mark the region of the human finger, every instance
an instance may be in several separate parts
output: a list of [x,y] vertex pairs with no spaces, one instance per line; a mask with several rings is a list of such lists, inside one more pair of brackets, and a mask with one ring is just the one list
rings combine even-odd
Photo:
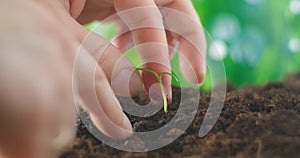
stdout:
[[[205,60],[206,52],[206,44],[205,37],[202,25],[196,12],[192,5],[191,1],[174,0],[171,4],[166,4],[167,9],[162,9],[161,11],[163,15],[166,29],[173,33],[173,39],[177,39],[179,43],[180,61],[180,67],[182,72],[186,79],[193,83],[198,84],[203,83],[206,71],[206,64]],[[176,21],[172,20],[176,18]]]
[[[91,54],[101,67],[104,72],[114,91],[117,95],[126,96],[132,96],[137,94],[138,92],[143,90],[143,84],[140,75],[137,71],[131,71],[134,67],[134,65],[128,61],[126,57],[122,54],[120,50],[109,41],[103,37],[91,31],[86,29],[81,25],[74,19],[71,16],[68,20],[70,25],[72,26],[75,31],[77,35],[77,39],[81,44],[81,46],[85,49]],[[124,84],[124,80],[128,81],[128,84]],[[65,15],[68,16],[70,15]]]
[[[156,73],[160,74],[164,72],[171,72],[168,50],[168,46],[163,24],[162,17],[156,5],[153,0],[146,0],[142,1],[136,0],[129,1],[115,0],[114,2],[116,10],[118,14],[126,25],[131,31],[133,40],[137,50],[143,61],[143,67],[154,70]],[[158,82],[157,78],[152,74],[144,71],[142,75],[146,89],[149,90],[152,85]],[[171,98],[171,76],[165,75],[162,80],[166,93],[169,99]],[[160,90],[156,89],[157,93],[159,94]]]
[[0,122],[2,129],[0,132],[0,155],[4,155],[4,157],[22,157],[26,158],[47,157],[55,157],[72,141],[75,136],[75,126],[74,122],[76,119],[73,103],[71,83],[71,71],[69,63],[65,59],[69,60],[68,56],[62,55],[63,50],[71,50],[61,48],[56,40],[42,36],[37,35],[27,30],[27,33],[14,33],[9,36],[5,36],[1,38],[1,58],[0,60],[1,66],[0,70],[1,74],[0,83],[1,87],[0,94],[0,100],[1,104],[0,109]]
[[103,70],[98,65],[97,61],[89,54],[83,48],[79,54],[78,54],[74,71],[78,90],[79,103],[83,105],[85,109],[89,112],[92,120],[96,127],[107,136],[117,139],[124,139],[128,137],[132,134],[132,128],[130,123],[127,117],[123,112],[121,107],[112,90]]

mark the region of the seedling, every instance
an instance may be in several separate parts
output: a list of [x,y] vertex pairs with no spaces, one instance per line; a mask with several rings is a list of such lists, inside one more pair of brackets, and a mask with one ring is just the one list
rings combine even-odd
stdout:
[[159,74],[153,70],[146,68],[134,68],[139,71],[143,71],[148,72],[154,75],[158,81],[160,86],[160,88],[162,95],[163,99],[164,111],[167,112],[168,110],[168,103],[166,94],[164,88],[162,81],[162,77],[165,75],[170,75],[170,76],[175,78],[178,81],[177,77],[172,74],[168,72],[163,72]]

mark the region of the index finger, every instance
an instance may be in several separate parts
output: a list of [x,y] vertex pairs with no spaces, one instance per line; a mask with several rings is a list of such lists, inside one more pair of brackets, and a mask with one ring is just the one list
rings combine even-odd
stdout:
[[[126,0],[128,1],[120,0],[115,0],[115,8],[122,20],[127,26],[131,30],[134,43],[137,47],[136,48],[143,60],[143,67],[153,70],[157,73],[160,74],[164,72],[171,72],[166,34],[164,29],[162,16],[154,1],[152,0]],[[157,78],[152,74],[147,72],[143,72],[143,78],[145,87],[149,92],[149,88],[155,83],[158,83]],[[165,75],[162,80],[166,93],[169,99],[171,98],[171,76]],[[161,92],[159,90],[155,89],[156,94]]]
[[[172,32],[175,32],[178,40],[180,44],[179,49],[179,59],[181,71],[187,80],[193,83],[198,84],[203,83],[206,71],[206,58],[205,60],[206,52],[206,40],[204,31],[199,18],[195,10],[191,1],[173,0],[172,2],[164,6],[171,9],[163,9],[162,13],[164,17],[164,22],[166,29]],[[156,0],[158,4],[159,1],[160,0]],[[176,19],[176,21],[173,20]]]

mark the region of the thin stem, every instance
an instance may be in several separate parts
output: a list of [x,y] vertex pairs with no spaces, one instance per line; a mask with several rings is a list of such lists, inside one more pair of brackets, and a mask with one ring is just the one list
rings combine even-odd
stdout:
[[162,83],[162,75],[159,76],[160,87],[163,99],[164,108],[164,112],[167,113],[168,111],[168,103],[167,98],[164,87]]
[[[168,110],[168,102],[164,86],[163,87],[162,76],[165,75],[170,75],[172,78],[173,76],[174,75],[168,72],[163,72],[159,74],[153,70],[145,68],[136,68],[136,70],[149,72],[150,73],[154,75],[157,79],[159,83],[163,99],[164,111],[167,112]],[[175,75],[174,77],[178,82],[178,79]]]
[[150,73],[154,75],[157,79],[159,82],[159,77],[158,73],[150,69],[144,68],[136,68],[136,70],[149,72]]

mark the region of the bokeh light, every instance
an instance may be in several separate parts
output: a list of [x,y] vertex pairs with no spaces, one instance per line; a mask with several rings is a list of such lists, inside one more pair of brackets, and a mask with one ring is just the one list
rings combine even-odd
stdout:
[[300,51],[300,39],[298,38],[291,38],[288,44],[288,46],[289,50],[293,53],[299,53]]
[[215,60],[223,60],[227,55],[227,47],[226,43],[220,40],[221,41],[215,41],[209,45],[209,47],[208,52],[210,57]]
[[260,3],[264,0],[245,0],[245,2],[249,3],[247,4],[255,5],[259,5],[259,3]]
[[[201,20],[204,27],[213,39],[213,41],[208,41],[208,51],[207,60],[218,63],[224,61],[227,75],[227,80],[237,86],[242,86],[246,84],[262,84],[273,81],[280,81],[289,73],[300,72],[300,0],[222,0],[192,0],[195,8]],[[96,32],[110,38],[116,30],[111,28],[112,26],[105,26]],[[135,50],[130,50],[130,57],[132,62],[136,63],[140,60],[136,55]],[[209,77],[207,77],[202,89],[208,90],[210,87],[211,82]],[[171,64],[174,68],[178,67],[177,58],[175,57]],[[96,23],[86,26],[91,29]]]
[[256,29],[250,28],[252,29],[245,29],[241,35],[233,42],[231,47],[230,56],[234,61],[242,64],[246,64],[252,66],[256,66],[259,61],[264,50],[264,41],[262,33]]
[[236,38],[240,32],[240,24],[238,20],[235,16],[227,14],[222,14],[215,18],[215,19],[212,30],[212,36],[217,40],[221,40],[230,41]]
[[300,14],[300,0],[291,0],[289,6],[292,13],[296,14]]

